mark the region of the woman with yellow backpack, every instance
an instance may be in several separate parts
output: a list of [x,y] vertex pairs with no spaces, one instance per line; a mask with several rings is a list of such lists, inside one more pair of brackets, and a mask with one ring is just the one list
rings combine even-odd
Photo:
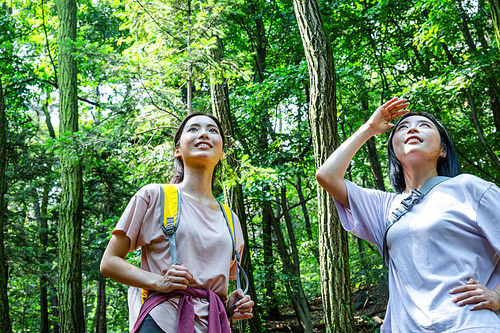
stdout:
[[[113,232],[101,262],[101,271],[103,275],[130,286],[132,291],[142,290],[142,297],[138,297],[138,314],[129,300],[132,321],[132,332],[183,332],[209,333],[230,332],[228,317],[238,320],[251,318],[254,301],[239,288],[239,273],[245,274],[239,266],[239,256],[243,248],[243,238],[239,220],[227,206],[218,202],[212,192],[215,168],[224,157],[224,133],[218,120],[211,115],[199,114],[190,114],[181,123],[174,137],[176,171],[170,185],[150,184],[140,189],[129,203]],[[129,263],[124,259],[129,253],[141,246],[141,269]],[[227,291],[229,279],[236,279],[238,289],[229,296]]]

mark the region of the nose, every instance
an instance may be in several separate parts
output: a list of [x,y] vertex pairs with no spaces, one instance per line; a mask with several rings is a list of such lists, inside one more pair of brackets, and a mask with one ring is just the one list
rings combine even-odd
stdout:
[[209,137],[208,130],[205,128],[201,128],[199,132],[199,134],[198,138],[208,139]]
[[408,134],[415,133],[419,133],[418,128],[413,124],[409,124],[408,127],[409,125],[407,132]]

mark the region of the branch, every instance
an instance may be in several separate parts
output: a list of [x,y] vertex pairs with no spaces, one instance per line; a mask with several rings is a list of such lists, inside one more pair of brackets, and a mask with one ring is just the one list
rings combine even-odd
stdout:
[[[301,205],[302,204],[307,202],[312,199],[316,197],[316,195],[314,195],[312,196],[307,198],[303,200],[298,203],[291,206],[289,206],[287,211],[290,211],[295,208]],[[281,214],[275,217],[278,221],[279,220],[284,216],[284,212],[281,213]],[[278,204],[281,202],[277,202]]]
[[44,31],[46,44],[48,54],[52,65],[54,69],[54,73],[55,77],[54,77],[56,85],[58,81],[58,77],[57,68],[54,61],[50,50],[50,46],[48,40],[48,36],[46,27],[45,23],[44,6],[44,0],[41,0],[42,22],[43,27]]
[[482,129],[479,123],[479,119],[478,118],[474,99],[473,98],[472,94],[469,88],[465,89],[465,90],[470,107],[472,115],[473,122],[479,137],[480,141],[486,150],[488,154],[498,169],[500,170],[500,161],[499,159],[494,153],[489,146],[487,142]]
[[462,153],[457,149],[456,148],[456,152],[467,162],[479,171],[496,182],[496,183],[500,185],[500,180],[495,177],[484,170],[469,159]]
[[151,14],[142,4],[139,0],[136,0],[136,1],[140,6],[157,25],[161,30],[165,31],[168,35],[182,44],[184,44],[186,43],[182,40],[176,37],[169,31],[160,24]]
[[157,105],[153,99],[153,98],[144,84],[140,73],[138,70],[139,80],[142,86],[146,92],[153,106],[157,108],[159,110],[165,112],[173,117],[180,122],[182,121],[179,117],[170,111],[161,107]]
[[162,127],[158,127],[150,129],[137,133],[134,134],[136,135],[140,135],[153,131],[163,129],[169,129],[174,130],[178,129],[176,127],[168,126],[164,126]]

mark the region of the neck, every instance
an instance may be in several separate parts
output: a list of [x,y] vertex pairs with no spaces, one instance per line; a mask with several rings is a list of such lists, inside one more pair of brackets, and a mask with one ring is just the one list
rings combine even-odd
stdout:
[[404,172],[405,182],[406,184],[405,193],[410,193],[414,189],[419,189],[430,179],[438,175],[437,171],[435,167],[431,168],[425,168],[419,167],[421,168],[403,168]]
[[210,168],[202,167],[194,167],[184,166],[184,177],[183,181],[179,186],[183,193],[187,194],[202,201],[207,200],[215,200],[212,191],[212,178],[214,167]]

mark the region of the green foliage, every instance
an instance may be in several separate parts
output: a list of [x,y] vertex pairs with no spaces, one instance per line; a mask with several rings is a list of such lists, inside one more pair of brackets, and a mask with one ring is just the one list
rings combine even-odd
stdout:
[[[210,78],[218,75],[217,84],[225,83],[228,88],[234,134],[228,152],[235,152],[239,159],[236,170],[224,165],[224,178],[217,187],[241,184],[244,192],[250,250],[259,305],[264,308],[275,303],[281,307],[290,302],[284,283],[296,278],[283,268],[273,234],[272,261],[265,261],[262,209],[269,202],[273,213],[278,218],[288,247],[293,236],[297,244],[303,286],[308,297],[320,294],[319,266],[316,258],[318,233],[315,170],[307,110],[309,75],[291,1],[191,1],[191,9],[182,1],[83,0],[78,2],[78,37],[74,45],[78,62],[79,132],[69,135],[58,132],[57,67],[57,25],[56,2],[49,0],[38,3],[14,0],[0,6],[0,61],[8,121],[7,218],[5,236],[9,270],[9,292],[13,330],[37,331],[40,325],[39,276],[48,273],[49,304],[57,286],[57,227],[60,193],[60,167],[58,157],[64,154],[81,160],[84,168],[83,282],[87,329],[92,330],[95,324],[100,257],[121,214],[132,195],[146,183],[168,183],[173,173],[172,136],[187,107],[186,85],[190,76],[194,90],[193,110],[210,112]],[[468,88],[474,97],[481,129],[487,143],[498,158],[500,149],[500,129],[494,119],[500,63],[487,10],[469,2],[416,0],[345,1],[331,0],[319,2],[336,61],[338,130],[340,141],[347,139],[382,102],[395,95],[410,99],[412,109],[432,112],[440,118],[456,145],[462,169],[499,184],[500,172],[480,142],[465,93]],[[373,285],[385,280],[386,272],[376,247],[349,237],[352,290]],[[126,287],[108,279],[106,287],[108,331],[127,331]],[[353,159],[346,177],[359,185],[375,188],[367,150],[361,150]],[[391,192],[386,169],[387,134],[376,138],[376,147],[386,187]],[[280,191],[285,185],[294,233],[289,235],[282,215]],[[260,23],[264,30],[265,68],[261,73],[257,67]],[[224,56],[219,64],[211,59],[217,35],[223,39]],[[275,272],[275,298],[266,300],[266,278]],[[48,309],[51,326],[56,323],[56,303]],[[137,252],[129,255],[129,260],[138,266],[141,256]],[[35,201],[42,208],[45,199],[47,212],[36,214]],[[464,26],[468,28],[473,44],[467,41]],[[304,198],[305,210],[301,206],[299,188]],[[47,245],[41,244],[41,235],[47,235]],[[47,228],[40,230],[41,220],[47,221]],[[310,230],[306,225],[306,212],[310,220]]]

